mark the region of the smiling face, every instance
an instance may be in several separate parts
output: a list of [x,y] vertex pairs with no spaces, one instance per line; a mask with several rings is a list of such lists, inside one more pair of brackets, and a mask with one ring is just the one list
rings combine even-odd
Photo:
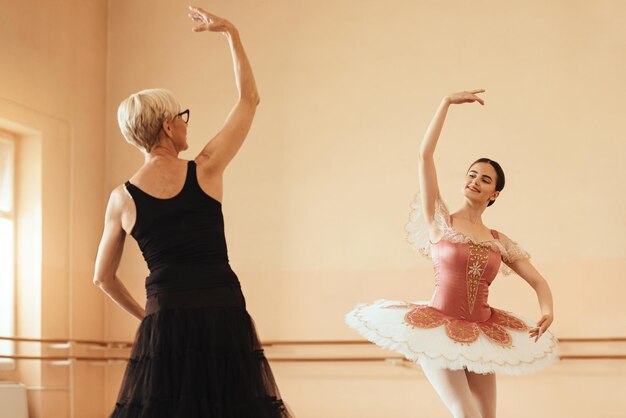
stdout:
[[479,162],[472,165],[466,174],[463,191],[464,196],[471,201],[484,204],[486,207],[491,201],[495,201],[499,194],[496,190],[497,174],[495,169],[491,164],[483,162]]

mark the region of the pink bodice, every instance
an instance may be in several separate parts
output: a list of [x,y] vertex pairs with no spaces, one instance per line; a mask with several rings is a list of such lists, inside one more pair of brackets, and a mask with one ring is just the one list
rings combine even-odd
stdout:
[[[488,300],[489,286],[497,275],[501,262],[501,254],[495,246],[486,243],[462,242],[453,242],[444,238],[435,244],[431,244],[431,255],[435,273],[435,291],[431,300],[430,306],[450,317],[476,322],[482,322],[488,320],[492,313]],[[494,230],[494,235],[497,239],[497,234]]]
[[503,346],[512,346],[512,340],[509,330],[524,331],[528,328],[526,323],[508,312],[489,307],[488,301],[489,287],[498,273],[511,274],[508,265],[531,257],[518,244],[504,235],[492,230],[493,240],[477,243],[470,238],[452,227],[453,221],[445,204],[439,198],[435,203],[434,225],[443,233],[442,239],[434,244],[429,241],[430,227],[425,221],[424,211],[418,194],[413,202],[409,221],[406,226],[408,242],[418,251],[432,260],[435,273],[435,290],[429,305],[406,303],[387,307],[408,309],[404,319],[407,324],[416,328],[433,328],[444,326],[448,337],[459,343],[470,344],[483,335],[496,344]]

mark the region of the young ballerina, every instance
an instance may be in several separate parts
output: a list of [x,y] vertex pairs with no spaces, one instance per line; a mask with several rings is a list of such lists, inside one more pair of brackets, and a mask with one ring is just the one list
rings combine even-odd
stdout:
[[[180,160],[177,155],[188,147],[186,138],[189,110],[182,110],[178,100],[166,89],[150,89],[133,94],[119,106],[118,119],[124,138],[144,153],[145,162],[129,181],[112,191],[107,209],[103,236],[97,254],[94,282],[118,304],[141,321],[112,416],[129,418],[144,417],[286,418],[291,416],[282,401],[245,304],[239,281],[228,262],[221,202],[223,191],[222,173],[242,145],[251,125],[259,99],[252,71],[236,29],[230,22],[198,8],[189,8],[196,32],[210,31],[224,34],[228,40],[233,58],[239,98],[223,127],[206,145],[193,161]],[[116,276],[126,234],[132,235],[137,241],[150,270],[146,283],[147,299],[145,311]]]
[[[496,201],[505,184],[504,172],[498,163],[483,157],[469,167],[463,185],[464,203],[460,209],[450,214],[440,195],[433,155],[448,110],[451,105],[477,102],[484,105],[483,99],[479,95],[484,89],[452,94],[444,98],[428,128],[422,143],[419,158],[419,179],[421,192],[413,207],[407,230],[409,242],[421,253],[432,258],[435,274],[435,291],[430,302],[404,302],[380,300],[368,305],[360,305],[346,315],[346,322],[369,340],[380,346],[391,349],[420,364],[432,385],[454,417],[475,418],[491,418],[496,416],[496,372],[516,375],[540,370],[558,360],[557,339],[547,330],[553,321],[553,304],[551,292],[547,282],[529,261],[529,255],[518,245],[502,233],[485,226],[482,221],[483,212]],[[510,274],[510,268],[535,289],[542,315],[536,325],[515,315],[489,306],[487,302],[489,286],[499,272]]]

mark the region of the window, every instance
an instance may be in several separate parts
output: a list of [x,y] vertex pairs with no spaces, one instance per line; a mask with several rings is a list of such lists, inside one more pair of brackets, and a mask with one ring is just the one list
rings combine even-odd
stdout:
[[[14,336],[15,312],[15,217],[14,197],[15,181],[14,177],[15,155],[15,143],[14,139],[0,132],[0,336]],[[0,355],[10,355],[14,354],[13,342],[0,340]]]

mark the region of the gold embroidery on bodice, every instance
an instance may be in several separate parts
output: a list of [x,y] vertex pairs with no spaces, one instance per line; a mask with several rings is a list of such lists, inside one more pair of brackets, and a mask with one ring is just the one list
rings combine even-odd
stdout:
[[473,311],[477,295],[479,282],[485,270],[489,257],[490,247],[469,242],[469,251],[466,276],[467,280],[468,303],[469,308],[470,315]]

